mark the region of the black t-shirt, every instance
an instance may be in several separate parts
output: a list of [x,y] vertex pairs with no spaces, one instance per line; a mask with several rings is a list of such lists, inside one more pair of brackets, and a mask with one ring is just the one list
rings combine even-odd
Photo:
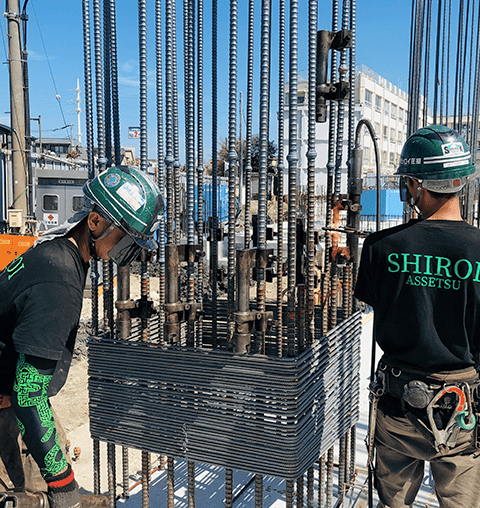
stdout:
[[5,345],[0,358],[0,394],[10,395],[12,390],[17,357],[21,353],[57,361],[57,367],[50,385],[49,395],[54,395],[63,386],[69,369],[79,321],[88,264],[84,262],[77,247],[68,238],[58,238],[40,244],[32,248],[12,262],[0,274],[0,342]]
[[359,299],[371,305],[374,310],[374,333],[375,339],[383,351],[385,360],[399,366],[420,368],[427,372],[459,369],[477,364],[480,347],[480,230],[462,221],[424,220],[412,220],[407,224],[381,231],[370,236],[364,242],[355,295]]

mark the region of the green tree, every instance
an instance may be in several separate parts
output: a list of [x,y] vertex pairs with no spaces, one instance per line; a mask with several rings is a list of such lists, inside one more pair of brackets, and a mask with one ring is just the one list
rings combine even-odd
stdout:
[[[228,157],[229,147],[228,138],[225,138],[219,142],[219,149],[217,154],[218,160],[218,175],[223,175],[224,162],[228,162]],[[260,165],[260,140],[258,135],[253,135],[252,139],[251,160],[252,172],[258,172]],[[267,172],[275,172],[275,166],[274,161],[276,161],[277,147],[273,141],[268,141],[267,157],[268,163]],[[246,163],[246,141],[243,139],[243,166],[245,169]],[[240,156],[240,141],[237,137],[236,146],[237,155]]]

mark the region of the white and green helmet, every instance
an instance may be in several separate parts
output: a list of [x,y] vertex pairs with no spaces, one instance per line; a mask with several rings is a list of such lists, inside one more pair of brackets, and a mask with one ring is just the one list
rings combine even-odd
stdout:
[[458,191],[467,183],[469,175],[474,173],[475,169],[469,148],[462,136],[456,131],[443,125],[435,125],[419,129],[406,141],[401,154],[400,163],[396,174],[400,176],[407,176],[419,180],[424,188],[439,193],[454,193]]
[[119,264],[127,264],[133,260],[139,252],[138,247],[151,251],[157,249],[157,244],[153,237],[155,231],[159,225],[164,213],[164,204],[159,188],[145,173],[135,168],[124,166],[118,166],[109,168],[84,185],[83,191],[87,199],[104,218],[126,233],[126,235],[109,254],[110,258]]

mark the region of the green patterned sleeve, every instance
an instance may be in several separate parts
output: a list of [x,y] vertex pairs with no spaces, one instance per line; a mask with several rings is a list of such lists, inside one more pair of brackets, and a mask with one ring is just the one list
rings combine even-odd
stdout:
[[37,463],[43,476],[56,475],[67,467],[67,462],[59,444],[51,407],[47,394],[49,385],[55,369],[56,361],[20,354],[17,363],[15,381],[12,396],[12,403],[23,438],[30,452]]

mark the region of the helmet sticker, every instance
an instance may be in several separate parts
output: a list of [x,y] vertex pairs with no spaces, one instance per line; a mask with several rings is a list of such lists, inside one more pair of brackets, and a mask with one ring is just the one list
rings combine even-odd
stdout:
[[412,157],[414,158],[400,158],[400,165],[409,165],[413,164],[413,165],[422,163],[422,158],[418,158]]
[[116,172],[106,176],[104,180],[105,187],[106,186],[110,188],[117,186],[121,179],[120,174],[119,176]]
[[445,168],[460,166],[470,164],[470,158],[466,159],[457,160],[453,162],[444,163],[443,166]]
[[460,142],[454,142],[456,143],[443,144],[442,147],[442,151],[444,155],[450,155],[463,154],[465,151],[462,143]]
[[140,193],[140,189],[128,182],[126,182],[118,189],[117,193],[135,212],[145,204],[145,196]]

